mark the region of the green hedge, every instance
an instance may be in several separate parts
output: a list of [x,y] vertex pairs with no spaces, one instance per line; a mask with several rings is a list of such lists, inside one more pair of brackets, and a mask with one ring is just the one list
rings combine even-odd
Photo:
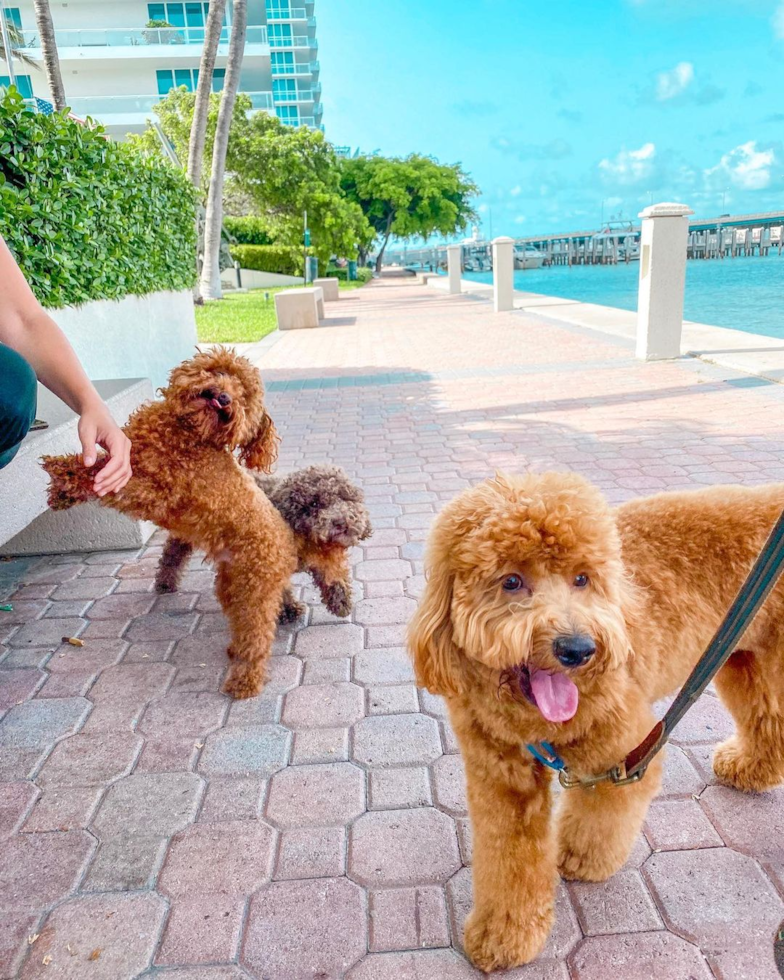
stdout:
[[224,230],[239,244],[262,245],[272,244],[273,240],[267,232],[261,219],[255,216],[225,216],[223,220]]
[[184,174],[171,165],[108,139],[99,125],[92,129],[68,119],[62,112],[47,116],[30,111],[14,87],[0,95],[0,232],[15,255],[30,285],[44,306],[56,307],[167,289],[180,290],[191,287],[195,279],[194,193]]
[[[348,269],[345,267],[329,267],[325,276],[336,278],[342,281],[348,281]],[[372,270],[364,267],[358,267],[356,277],[357,281],[365,283],[371,280],[373,275]]]
[[239,262],[241,267],[246,269],[286,275],[302,276],[304,267],[303,250],[295,246],[273,245],[247,245],[242,244],[230,246],[232,257]]

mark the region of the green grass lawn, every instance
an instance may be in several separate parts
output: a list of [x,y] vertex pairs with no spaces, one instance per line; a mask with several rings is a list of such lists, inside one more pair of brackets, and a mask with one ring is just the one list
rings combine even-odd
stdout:
[[[223,300],[209,302],[195,308],[196,321],[199,341],[205,343],[237,343],[257,341],[276,329],[277,325],[273,295],[283,287],[274,288],[253,290],[246,293],[225,293]],[[364,285],[359,282],[340,282],[340,289],[354,289]],[[265,292],[269,293],[269,300],[265,300]]]

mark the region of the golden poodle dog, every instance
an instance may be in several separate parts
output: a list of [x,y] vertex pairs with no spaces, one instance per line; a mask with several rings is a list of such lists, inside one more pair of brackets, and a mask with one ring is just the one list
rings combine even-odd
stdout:
[[[277,456],[277,432],[264,407],[262,382],[257,369],[246,359],[220,346],[185,362],[172,371],[161,400],[145,404],[134,412],[123,429],[130,439],[133,476],[123,490],[100,499],[100,503],[137,519],[151,520],[188,546],[203,550],[217,568],[216,593],[230,624],[232,666],[223,689],[236,698],[252,697],[261,690],[285,587],[298,563],[293,535],[278,511],[258,488],[248,469],[269,469]],[[49,504],[55,510],[96,498],[92,488],[95,474],[108,460],[104,455],[91,468],[84,468],[80,456],[45,457],[42,462],[50,477]]]
[[[307,467],[281,477],[252,473],[255,481],[282,516],[293,533],[298,561],[298,570],[310,573],[328,610],[336,616],[347,616],[351,611],[351,576],[347,550],[369,537],[372,529],[362,490],[351,482],[343,470],[335,466],[320,464]],[[164,547],[156,577],[156,592],[165,593],[177,591],[185,562],[193,552],[190,544],[170,536]],[[293,622],[304,614],[306,607],[294,597],[291,588],[286,587],[279,617],[280,623]]]
[[[465,949],[476,966],[485,971],[527,963],[540,953],[551,929],[557,872],[567,879],[603,881],[624,865],[660,783],[662,760],[658,755],[640,782],[564,790],[555,820],[551,813],[551,770],[536,760],[526,746],[550,742],[574,775],[598,775],[622,761],[653,727],[652,703],[680,688],[717,628],[784,505],[784,485],[749,489],[735,486],[660,495],[610,508],[598,490],[574,474],[498,476],[460,494],[438,515],[430,537],[426,563],[430,578],[408,634],[419,684],[444,697],[465,760],[470,818],[474,828],[473,909],[465,925]],[[737,733],[715,749],[713,767],[720,780],[743,791],[762,791],[784,781],[784,587],[780,582],[715,680],[717,691],[734,718]]]

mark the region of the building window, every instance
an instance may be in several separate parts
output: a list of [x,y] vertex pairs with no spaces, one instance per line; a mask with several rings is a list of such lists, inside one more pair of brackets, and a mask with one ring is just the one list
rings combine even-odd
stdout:
[[15,27],[20,30],[22,29],[22,25],[20,9],[15,7],[5,7],[4,10],[7,24]]
[[[15,80],[16,86],[19,92],[24,98],[28,99],[33,97],[31,79],[29,75],[16,75]],[[10,85],[10,76],[6,75],[0,75],[0,88],[8,88]]]
[[292,40],[292,28],[290,24],[269,24],[268,29],[269,44],[271,48],[282,47],[290,47]]
[[268,18],[284,18],[290,16],[290,0],[266,0],[266,10]]
[[[199,69],[184,68],[186,69],[161,69],[156,72],[159,95],[166,96],[172,88],[178,88],[183,86],[190,92],[195,92],[198,84]],[[212,92],[221,92],[224,86],[225,68],[215,68],[213,73],[212,86]]]
[[277,52],[273,51],[271,54],[271,70],[273,75],[294,74],[294,52]]
[[[178,28],[188,28],[184,35],[187,43],[202,43],[204,39],[204,28],[209,8],[209,3],[196,0],[196,2],[181,2],[147,3],[149,20],[164,21]],[[226,24],[226,16],[224,12],[223,24]]]
[[293,79],[273,79],[273,96],[276,102],[291,101],[296,99],[296,81]]
[[285,124],[294,126],[299,125],[299,112],[297,106],[278,106],[276,109],[276,113],[279,119]]

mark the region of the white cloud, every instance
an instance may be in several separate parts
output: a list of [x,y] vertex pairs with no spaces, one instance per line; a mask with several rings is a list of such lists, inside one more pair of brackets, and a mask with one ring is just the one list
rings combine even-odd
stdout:
[[653,173],[655,157],[655,143],[649,142],[635,150],[622,149],[613,159],[606,158],[600,161],[598,166],[602,176],[609,180],[624,185],[632,185],[649,178]]
[[772,16],[772,23],[775,35],[779,40],[784,40],[784,0],[782,0]]
[[476,208],[477,212],[483,214],[487,212],[488,210],[488,205],[484,203],[482,203]]
[[516,197],[520,195],[522,191],[521,185],[517,185],[511,189],[509,193],[512,197]]
[[706,180],[710,183],[715,183],[717,179],[728,180],[737,187],[744,190],[761,190],[767,188],[771,181],[770,169],[775,163],[775,153],[773,149],[759,150],[756,141],[749,141],[738,146],[722,157],[718,165],[705,171]]
[[671,70],[662,72],[657,75],[655,88],[656,100],[661,102],[670,100],[684,93],[694,79],[694,66],[688,62],[681,62]]
[[526,219],[527,218],[523,215],[517,215],[513,220],[515,224],[521,224],[525,223]]

